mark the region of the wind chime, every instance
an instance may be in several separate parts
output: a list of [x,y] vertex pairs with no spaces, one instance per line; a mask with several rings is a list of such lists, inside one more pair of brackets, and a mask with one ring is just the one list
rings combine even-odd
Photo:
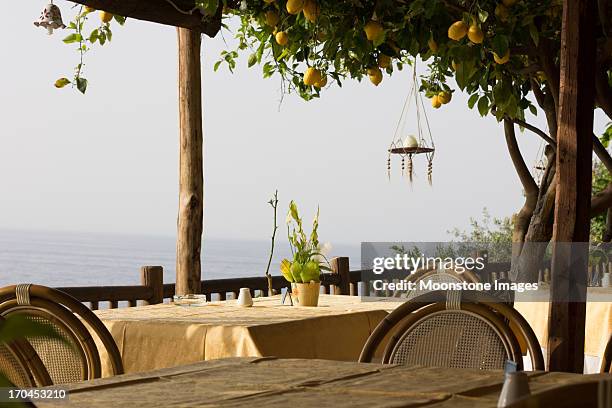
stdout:
[[[407,176],[410,183],[412,183],[414,174],[413,161],[413,156],[423,154],[426,156],[428,162],[427,169],[427,176],[429,185],[432,185],[433,161],[435,148],[421,93],[419,91],[417,80],[416,60],[413,69],[413,83],[410,91],[404,103],[402,111],[390,146],[388,150],[387,171],[389,180],[391,176],[391,159],[392,155],[399,155],[401,158],[401,172],[402,176]],[[410,120],[412,104],[414,104],[415,116]]]
[[61,12],[58,6],[53,4],[53,1],[49,1],[51,2],[42,10],[40,17],[34,22],[34,26],[46,28],[49,35],[53,34],[53,29],[65,29],[66,27],[62,21]]

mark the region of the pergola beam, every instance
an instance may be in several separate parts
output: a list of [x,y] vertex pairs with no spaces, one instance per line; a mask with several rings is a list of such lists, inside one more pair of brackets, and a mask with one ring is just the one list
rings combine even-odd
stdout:
[[201,293],[201,245],[203,229],[203,207],[204,203],[203,170],[203,145],[201,75],[201,36],[199,32],[183,28],[177,28],[178,34],[179,62],[179,127],[180,131],[179,164],[179,202],[177,226],[176,285],[176,294],[180,295]]
[[195,4],[194,0],[77,0],[70,0],[70,1],[121,16],[173,26],[185,28],[200,32],[213,38],[219,31],[221,27],[221,17],[222,7],[220,6],[214,16],[206,17],[197,9],[194,10]]

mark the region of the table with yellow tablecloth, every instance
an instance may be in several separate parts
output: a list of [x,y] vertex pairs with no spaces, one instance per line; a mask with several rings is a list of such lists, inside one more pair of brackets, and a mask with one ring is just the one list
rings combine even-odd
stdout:
[[[165,304],[95,311],[98,316],[110,331],[120,350],[127,373],[170,367],[200,361],[228,357],[246,357],[273,356],[287,358],[313,358],[350,361],[356,361],[364,344],[375,327],[387,314],[401,303],[382,301],[362,301],[361,297],[321,295],[318,307],[281,306],[280,296],[254,299],[254,306],[249,308],[239,307],[235,301],[211,302],[203,306],[189,307]],[[108,373],[108,362],[102,352],[103,373]]]
[[[593,287],[588,289],[586,311],[585,334],[585,372],[590,373],[599,371],[599,364],[609,338],[612,333],[612,288],[603,288]],[[548,317],[550,305],[548,301],[549,295],[549,289],[545,287],[538,290],[537,294],[518,295],[514,306],[525,318],[533,329],[541,346],[545,349],[547,344],[548,330]]]

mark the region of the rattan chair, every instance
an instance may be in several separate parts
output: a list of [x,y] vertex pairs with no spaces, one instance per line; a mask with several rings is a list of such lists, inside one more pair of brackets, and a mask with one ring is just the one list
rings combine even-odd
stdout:
[[[517,337],[521,335],[527,345],[534,369],[544,369],[544,364],[541,349],[533,331],[522,316],[509,306],[497,302],[486,294],[470,291],[432,291],[404,303],[381,321],[367,341],[359,358],[359,362],[370,362],[387,337],[388,341],[382,355],[382,363],[464,368],[493,369],[503,369],[507,360],[512,360],[522,370],[522,355]],[[510,327],[509,322],[513,322],[514,330]]]
[[53,328],[64,340],[33,337],[27,339],[44,364],[54,384],[61,384],[99,378],[101,374],[101,365],[99,353],[93,336],[97,336],[108,355],[115,375],[123,373],[123,366],[119,351],[111,335],[101,321],[84,305],[66,293],[47,287],[29,284],[10,286],[0,289],[0,316],[6,317],[15,314],[22,314],[34,321]]
[[[43,363],[31,345],[24,339],[17,339],[7,343],[0,343],[0,373],[14,385],[22,388],[47,386],[52,384],[51,379]],[[0,317],[0,323],[4,322],[4,318]]]
[[[462,272],[458,272],[452,269],[432,268],[427,269],[423,268],[410,275],[406,279],[406,281],[417,283],[417,284],[422,281],[430,281],[434,283],[455,283],[464,282],[477,283],[481,281],[473,272],[466,270]],[[416,289],[408,292],[402,291],[396,291],[393,296],[408,299],[413,299],[429,291]]]

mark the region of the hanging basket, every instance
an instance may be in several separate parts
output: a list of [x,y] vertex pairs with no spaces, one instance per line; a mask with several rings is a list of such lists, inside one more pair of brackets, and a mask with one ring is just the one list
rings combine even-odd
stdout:
[[[412,183],[414,174],[413,156],[423,154],[427,157],[427,175],[429,184],[432,185],[433,165],[433,161],[435,148],[422,96],[419,91],[417,80],[416,59],[413,66],[413,82],[409,93],[406,98],[392,141],[388,149],[387,170],[388,178],[391,178],[391,160],[392,155],[399,155],[401,158],[401,172],[402,176],[407,176],[409,181]],[[415,134],[410,134],[408,130],[412,130]],[[414,114],[413,119],[408,118]]]

